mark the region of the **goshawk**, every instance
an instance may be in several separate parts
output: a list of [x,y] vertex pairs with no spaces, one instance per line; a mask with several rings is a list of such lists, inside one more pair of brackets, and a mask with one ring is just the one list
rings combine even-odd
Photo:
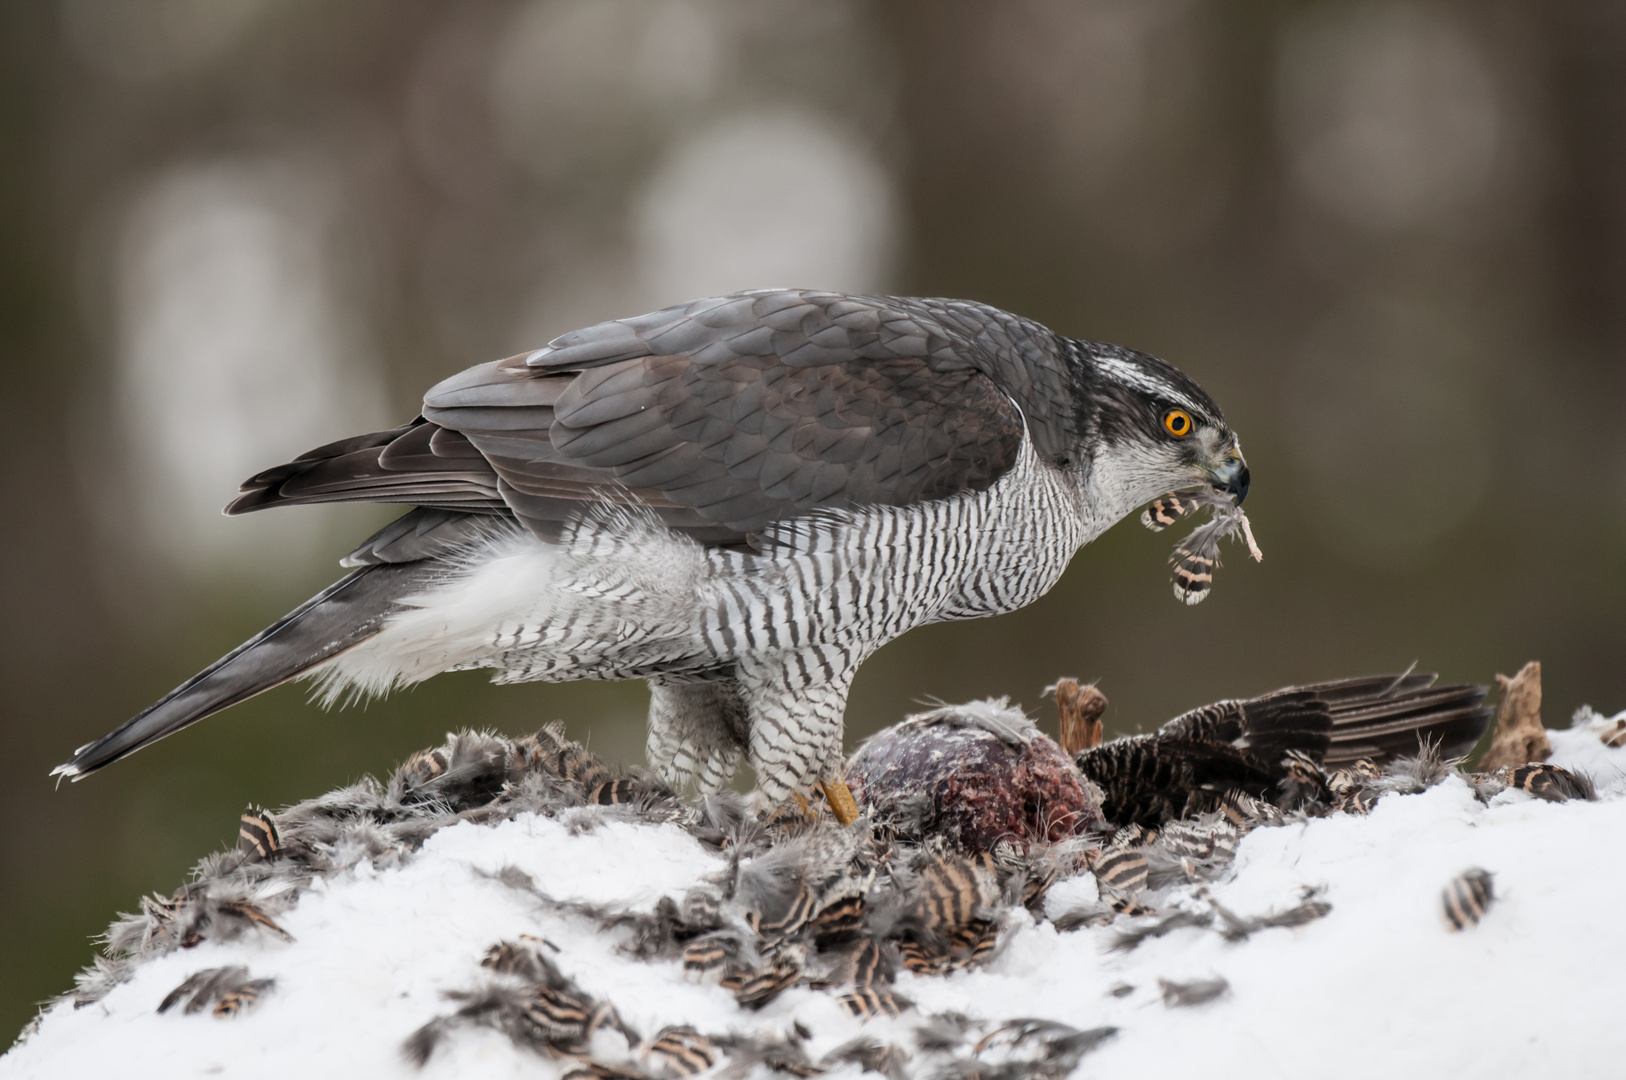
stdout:
[[666,779],[718,790],[747,759],[769,804],[824,784],[840,814],[851,803],[840,783],[844,702],[857,667],[880,645],[919,625],[1010,612],[1053,587],[1076,550],[1149,499],[1176,490],[1241,501],[1250,477],[1236,438],[1208,394],[1171,364],[1130,349],[1066,338],[1026,319],[974,302],[767,289],[701,300],[564,334],[539,350],[467,369],[429,390],[420,416],[400,428],[335,442],[249,479],[227,513],[331,500],[406,503],[416,508],[371,537],[343,562],[355,570],[57,769],[76,779],[228,706],[296,677],[317,676],[329,702],[345,692],[379,693],[453,669],[494,668],[497,682],[646,678],[651,685],[648,760]]

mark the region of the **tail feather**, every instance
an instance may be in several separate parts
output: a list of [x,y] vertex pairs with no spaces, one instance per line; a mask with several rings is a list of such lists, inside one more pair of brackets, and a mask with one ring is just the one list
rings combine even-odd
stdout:
[[1409,668],[1406,672],[1346,678],[1305,685],[1296,689],[1312,692],[1334,709],[1351,705],[1359,705],[1376,700],[1404,698],[1430,688],[1437,680],[1437,675],[1432,673],[1419,673]]
[[399,598],[417,590],[442,571],[433,559],[401,565],[368,565],[355,570],[191,678],[114,731],[80,748],[70,761],[54,769],[52,775],[78,779],[217,712],[301,676],[377,633]]
[[1340,686],[1324,693],[1331,706],[1333,726],[1331,744],[1323,762],[1327,768],[1336,768],[1364,758],[1380,763],[1398,757],[1417,754],[1425,742],[1435,745],[1443,758],[1466,756],[1489,728],[1494,709],[1483,704],[1488,690],[1484,685],[1464,684],[1436,687],[1434,675],[1409,675],[1400,680],[1390,677],[1347,681],[1361,684],[1367,693],[1351,692]]
[[1424,740],[1437,746],[1443,757],[1460,757],[1471,751],[1488,727],[1494,710],[1482,704],[1488,688],[1470,684],[1435,687],[1436,674],[1408,672],[1349,678],[1281,689],[1252,699],[1220,701],[1183,714],[1158,729],[1163,737],[1235,743],[1268,761],[1277,761],[1290,750],[1305,753],[1333,769],[1367,757],[1380,764],[1397,757],[1417,754]]

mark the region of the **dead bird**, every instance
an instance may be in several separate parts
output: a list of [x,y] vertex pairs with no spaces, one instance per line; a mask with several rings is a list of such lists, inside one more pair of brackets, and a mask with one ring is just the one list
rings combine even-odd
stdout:
[[1446,919],[1453,931],[1461,931],[1479,923],[1495,899],[1493,874],[1481,868],[1471,868],[1453,879],[1442,892],[1441,901]]
[[941,707],[909,718],[872,736],[850,757],[844,777],[860,808],[868,811],[879,826],[902,840],[916,844],[940,837],[968,852],[989,852],[1002,843],[1033,845],[1060,841],[1101,828],[1101,814],[1068,757],[1055,742],[1043,734],[1023,712],[1002,698]]
[[1230,793],[1292,805],[1309,800],[1333,800],[1324,767],[1351,766],[1362,759],[1380,764],[1432,741],[1446,758],[1471,748],[1488,725],[1492,711],[1482,705],[1486,688],[1470,685],[1436,688],[1434,675],[1404,673],[1342,680],[1282,689],[1253,699],[1221,701],[1180,715],[1151,734],[1124,738],[1084,749],[1074,757],[1079,768],[1102,792],[1102,812],[1110,822],[1155,828],[1167,821],[1219,807]]

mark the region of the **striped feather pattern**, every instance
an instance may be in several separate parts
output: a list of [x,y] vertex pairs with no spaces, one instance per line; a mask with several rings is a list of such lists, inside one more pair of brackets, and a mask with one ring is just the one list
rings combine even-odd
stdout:
[[[845,697],[858,667],[876,648],[918,625],[1008,612],[1036,600],[1058,580],[1073,552],[1112,520],[1093,516],[1076,476],[1044,464],[1025,446],[1016,466],[989,489],[919,505],[813,515],[774,526],[762,535],[762,551],[705,547],[624,509],[608,508],[566,527],[557,545],[518,532],[499,536],[466,558],[467,570],[410,600],[379,634],[336,660],[327,675],[334,693],[349,681],[373,690],[422,679],[449,668],[491,668],[500,682],[649,678],[652,684],[649,762],[670,780],[716,792],[728,783],[743,757],[749,757],[766,800],[775,804],[840,770]],[[516,574],[540,588],[513,589]]]

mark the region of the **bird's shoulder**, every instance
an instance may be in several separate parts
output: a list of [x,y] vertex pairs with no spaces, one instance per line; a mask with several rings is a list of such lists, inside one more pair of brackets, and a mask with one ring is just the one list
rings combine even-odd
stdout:
[[510,489],[554,485],[569,468],[607,472],[620,484],[744,533],[811,509],[914,503],[987,488],[1014,465],[1026,430],[1040,455],[1057,452],[1068,406],[1068,342],[1040,325],[992,307],[966,301],[849,295],[798,290],[767,290],[699,300],[631,318],[604,322],[560,336],[541,349],[470,369],[436,386],[425,398],[424,418],[463,434],[487,456]]

